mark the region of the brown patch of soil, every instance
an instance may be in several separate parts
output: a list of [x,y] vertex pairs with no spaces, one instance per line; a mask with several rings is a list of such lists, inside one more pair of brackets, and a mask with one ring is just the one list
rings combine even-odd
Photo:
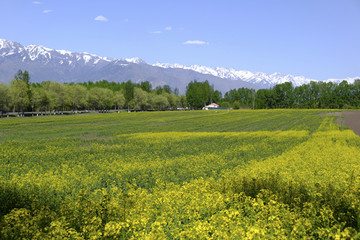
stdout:
[[351,128],[354,132],[356,134],[360,136],[360,111],[343,111],[342,114],[344,116],[344,120],[345,124]]
[[319,116],[338,116],[338,117],[342,116],[342,113],[340,112],[331,112],[329,113],[323,113],[316,115]]
[[347,123],[346,125],[345,120],[343,116],[342,115],[340,116],[337,118],[336,117],[335,123],[339,125],[345,127],[343,126],[347,126]]

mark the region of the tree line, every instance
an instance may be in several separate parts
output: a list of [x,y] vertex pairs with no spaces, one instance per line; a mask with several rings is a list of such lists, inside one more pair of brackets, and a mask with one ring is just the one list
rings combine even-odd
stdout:
[[278,84],[269,89],[260,89],[256,91],[255,89],[243,88],[233,89],[225,93],[222,98],[221,92],[214,90],[214,87],[207,82],[199,82],[193,81],[188,84],[186,94],[186,98],[188,103],[191,108],[199,109],[205,105],[214,102],[219,103],[221,107],[237,109],[243,108],[250,109],[270,109],[281,108],[334,109],[343,109],[360,108],[360,79],[356,79],[352,85],[345,80],[339,83],[327,82],[312,82],[295,87],[289,82]]
[[95,82],[73,83],[61,83],[47,81],[39,83],[31,83],[28,71],[19,70],[11,81],[10,85],[0,84],[0,111],[5,112],[9,111],[18,112],[30,111],[37,112],[92,110],[126,109],[139,110],[160,110],[184,108],[193,109],[199,109],[213,102],[218,103],[222,107],[237,109],[243,108],[260,109],[287,108],[322,108],[339,109],[360,108],[360,79],[355,80],[353,84],[343,81],[338,84],[330,82],[312,82],[295,87],[289,82],[279,84],[269,89],[261,89],[257,90],[245,88],[232,89],[224,94],[217,90],[208,81],[200,82],[193,80],[187,86],[185,95],[179,95],[179,90],[166,85],[153,88],[150,82],[146,81],[138,83],[134,83],[130,81],[118,83],[105,80]]
[[279,84],[269,89],[260,89],[256,91],[252,89],[242,88],[231,90],[224,94],[223,102],[230,105],[234,108],[238,108],[243,107],[247,108],[264,109],[285,108],[330,109],[343,109],[360,108],[360,79],[356,79],[352,85],[346,81],[343,81],[339,83],[327,82],[312,82],[295,87],[289,82]]
[[29,73],[25,71],[20,70],[10,82],[9,86],[4,84],[0,84],[0,111],[9,111],[18,112],[31,111],[40,112],[90,110],[128,109],[141,110],[160,110],[182,108],[186,107],[187,105],[185,96],[178,95],[178,89],[173,90],[167,85],[153,89],[151,83],[147,81],[139,83],[134,83],[130,81],[120,83],[110,82],[104,80],[96,82],[74,83],[67,83],[61,84],[57,82],[53,82],[47,81],[39,83],[31,83]]

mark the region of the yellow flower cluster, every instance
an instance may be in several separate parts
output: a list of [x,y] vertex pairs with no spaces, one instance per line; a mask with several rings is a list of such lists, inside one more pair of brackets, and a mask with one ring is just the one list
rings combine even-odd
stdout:
[[[348,239],[360,237],[360,161],[360,138],[351,131],[335,124],[335,116],[319,115],[320,111],[280,110],[236,111],[215,113],[207,112],[117,114],[84,116],[52,117],[33,119],[7,119],[0,122],[3,133],[10,132],[9,136],[0,139],[0,239]],[[33,136],[16,128],[27,124],[37,129]],[[206,124],[215,123],[213,130],[203,128],[196,121]],[[122,130],[106,130],[108,126],[125,128]],[[15,136],[16,131],[24,135],[23,140]],[[70,132],[56,135],[67,128]]]

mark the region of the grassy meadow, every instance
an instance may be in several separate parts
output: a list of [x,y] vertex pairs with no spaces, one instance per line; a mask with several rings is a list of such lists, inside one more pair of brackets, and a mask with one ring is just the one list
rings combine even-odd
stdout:
[[235,110],[227,111],[151,112],[99,114],[0,119],[0,239],[343,239],[360,238],[360,138],[347,128],[337,124],[337,115],[325,110]]

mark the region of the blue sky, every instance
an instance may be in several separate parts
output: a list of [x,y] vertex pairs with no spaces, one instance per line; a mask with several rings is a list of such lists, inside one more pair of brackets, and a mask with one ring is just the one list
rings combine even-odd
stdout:
[[360,0],[186,0],[37,0],[0,0],[2,10],[0,16],[0,38],[18,42],[24,45],[37,44],[56,49],[93,53],[104,57],[121,58],[139,57],[149,63],[177,63],[185,65],[203,65],[211,67],[219,66],[237,69],[269,73],[280,72],[288,74],[299,75],[318,80],[333,78],[355,77],[360,75]]

